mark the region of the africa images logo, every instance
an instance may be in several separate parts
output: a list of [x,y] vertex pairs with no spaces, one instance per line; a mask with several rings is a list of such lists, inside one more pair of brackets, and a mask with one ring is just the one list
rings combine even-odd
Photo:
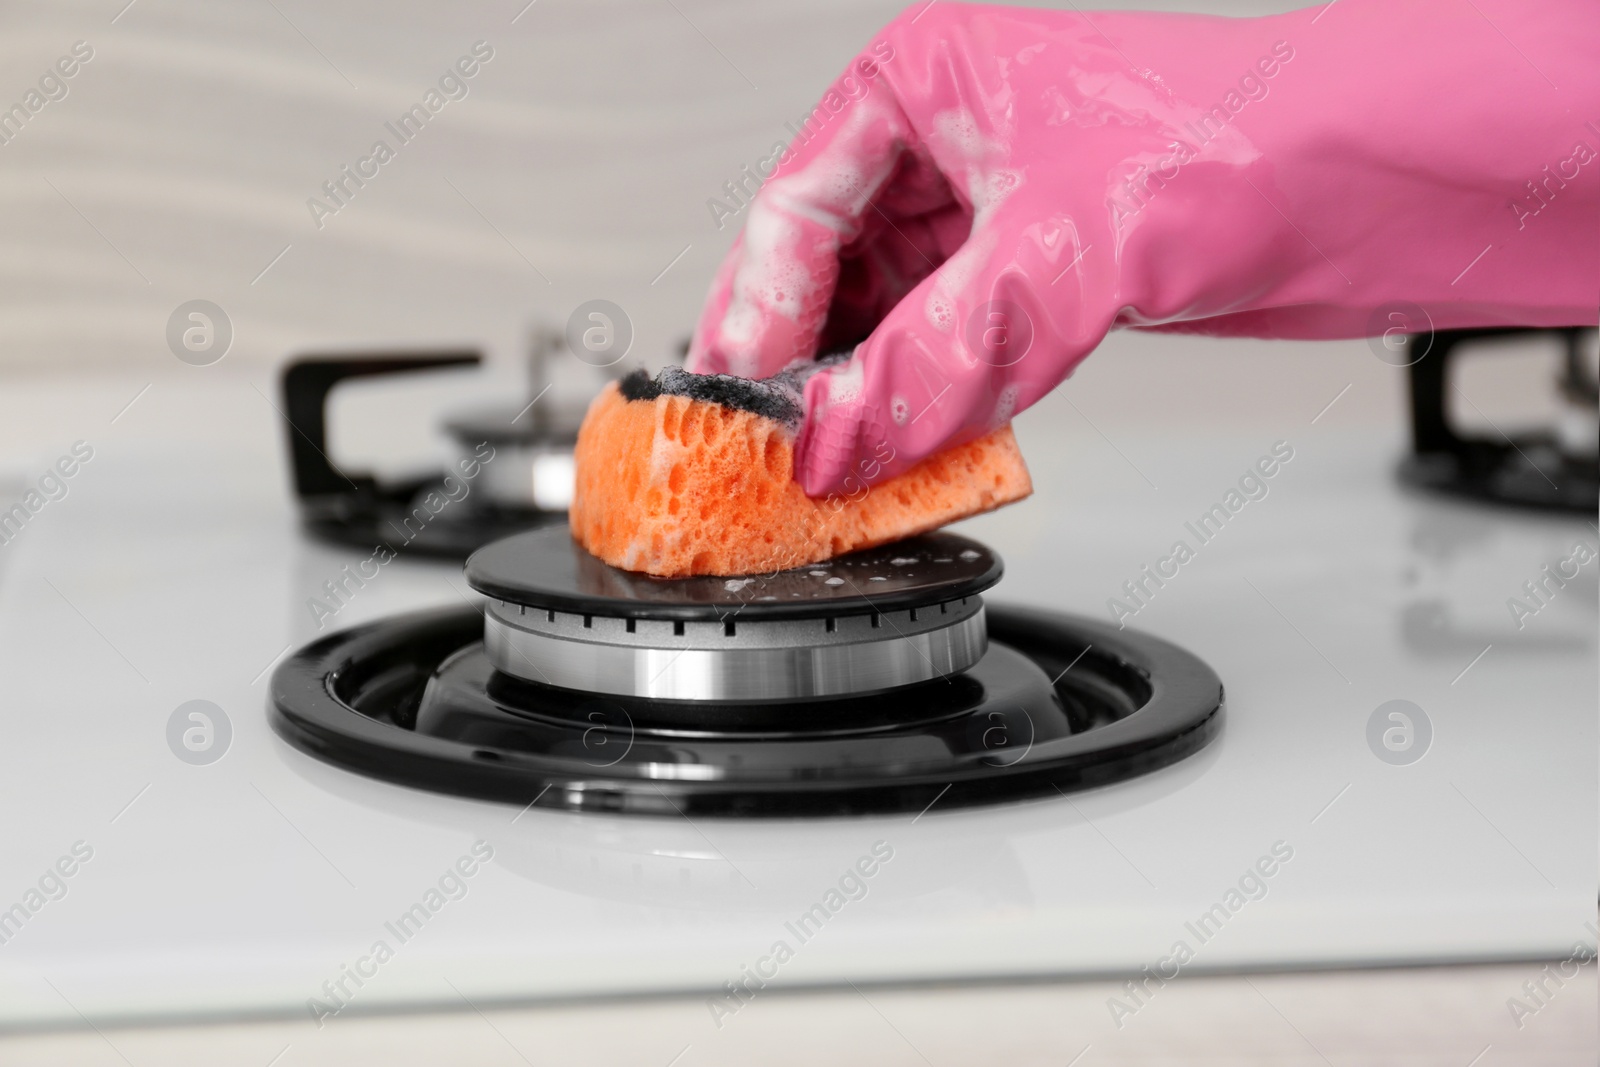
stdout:
[[323,229],[326,217],[338,214],[370,180],[375,179],[382,168],[396,158],[399,150],[417,137],[428,122],[450,102],[465,99],[470,93],[469,83],[494,56],[494,48],[481,39],[471,46],[470,55],[463,55],[437,79],[436,87],[430,86],[423,94],[420,102],[412,105],[394,120],[383,124],[394,143],[385,138],[375,139],[366,155],[357,159],[354,166],[342,164],[335,176],[321,185],[322,197],[312,196],[306,202],[311,219],[318,230]]
[[37,88],[29,87],[19,101],[6,108],[0,107],[0,145],[9,145],[32,119],[42,112],[48,104],[66,99],[70,91],[69,81],[95,56],[93,47],[87,41],[79,40],[71,46],[70,54],[61,56],[37,79]]
[[1236,488],[1230,487],[1218,502],[1214,503],[1194,520],[1183,524],[1185,530],[1195,539],[1192,545],[1187,537],[1180,537],[1171,547],[1168,553],[1151,564],[1144,565],[1138,575],[1122,582],[1122,591],[1127,598],[1109,597],[1105,604],[1119,629],[1126,627],[1126,620],[1137,615],[1147,607],[1158,592],[1181,573],[1181,568],[1197,557],[1199,549],[1210,543],[1249,503],[1265,499],[1270,491],[1269,480],[1276,476],[1295,456],[1294,448],[1286,441],[1280,440],[1273,445],[1270,453],[1262,456],[1239,477]]
[[69,481],[94,457],[94,448],[85,441],[81,440],[73,443],[69,454],[64,454],[40,475],[34,487],[27,490],[19,501],[0,509],[0,545],[9,545],[29,522],[51,502],[64,499],[70,491]]
[[446,474],[438,486],[419,496],[411,512],[396,525],[391,519],[390,525],[399,536],[399,546],[387,540],[375,546],[371,555],[352,566],[346,563],[336,576],[323,582],[321,588],[322,596],[307,597],[306,605],[319,630],[327,625],[327,620],[339,614],[368,583],[379,576],[383,567],[395,559],[447,507],[465,500],[471,492],[471,483],[496,456],[494,447],[486,441],[479,443],[472,456],[458,460],[459,477],[453,472]]
[[749,164],[743,165],[735,178],[724,183],[721,191],[727,199],[709,198],[705,204],[718,231],[748,206],[755,194],[775,173],[780,166],[789,162],[797,149],[808,143],[852,102],[866,98],[882,67],[894,58],[895,52],[890,43],[879,41],[872,46],[871,55],[858,58],[853,66],[833,84],[815,108],[796,123],[787,121],[784,126],[794,137],[787,143],[781,140],[773,142],[768,155],[758,161],[753,171]]

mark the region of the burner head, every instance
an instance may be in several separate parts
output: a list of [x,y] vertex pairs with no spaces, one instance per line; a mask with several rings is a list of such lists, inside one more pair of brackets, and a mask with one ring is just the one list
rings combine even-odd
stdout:
[[962,672],[981,660],[988,643],[981,592],[999,581],[1003,568],[997,556],[979,543],[948,533],[925,535],[813,565],[745,578],[659,579],[610,567],[586,552],[561,525],[512,537],[483,548],[467,561],[467,582],[492,600],[485,614],[485,644],[495,669],[525,681],[586,692],[669,700],[771,702],[853,695],[912,685]]
[[578,545],[566,526],[549,527],[502,539],[475,552],[465,565],[468,584],[487,597],[527,607],[622,618],[719,622],[733,614],[741,621],[809,618],[909,609],[974,595],[994,586],[1004,573],[1000,558],[980,542],[945,532],[923,535],[820,563],[767,574],[732,578],[704,576],[668,580],[609,566]]

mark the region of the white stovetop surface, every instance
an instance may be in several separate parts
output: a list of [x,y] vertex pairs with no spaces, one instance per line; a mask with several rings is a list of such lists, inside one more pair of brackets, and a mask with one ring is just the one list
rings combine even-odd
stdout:
[[[1517,515],[1407,495],[1390,477],[1403,434],[1335,416],[1308,422],[1345,379],[1337,369],[1296,403],[1258,418],[1102,437],[1059,393],[1017,424],[1040,491],[1032,501],[967,525],[1006,556],[1009,575],[991,598],[1106,616],[1103,603],[1278,440],[1291,441],[1296,457],[1134,622],[1206,658],[1228,687],[1225,731],[1200,755],[1142,779],[1062,799],[892,818],[766,822],[572,816],[438,796],[366,780],[318,763],[276,739],[265,720],[266,667],[317,632],[305,598],[359,553],[307,543],[290,509],[269,382],[219,376],[162,380],[112,423],[141,383],[35,384],[13,391],[4,507],[79,437],[96,456],[0,555],[0,802],[5,809],[0,908],[11,906],[80,839],[94,854],[0,951],[0,1023],[306,1012],[306,1000],[383,938],[397,951],[354,996],[350,1010],[623,992],[716,989],[791,935],[784,929],[879,840],[895,857],[780,973],[780,984],[1108,972],[1151,966],[1186,940],[1197,970],[1567,956],[1593,914],[1596,879],[1596,565],[1517,631],[1504,601],[1594,529],[1580,519]],[[398,560],[337,617],[340,625],[467,596],[457,567]],[[1409,767],[1381,763],[1365,742],[1368,715],[1394,697],[1420,704],[1435,726],[1431,751]],[[194,698],[222,706],[235,732],[229,752],[209,767],[183,764],[166,747],[167,717]],[[407,944],[385,929],[481,838],[495,857]],[[1186,928],[1280,840],[1294,856],[1204,945]]]

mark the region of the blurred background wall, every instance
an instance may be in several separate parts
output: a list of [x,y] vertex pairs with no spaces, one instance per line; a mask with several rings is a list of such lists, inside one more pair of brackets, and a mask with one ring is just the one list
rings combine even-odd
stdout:
[[[578,302],[602,296],[626,308],[636,325],[636,354],[659,359],[690,329],[714,268],[735,234],[737,219],[718,229],[705,203],[803,116],[859,47],[904,5],[874,0],[498,0],[492,3],[122,0],[59,3],[13,0],[0,18],[0,108],[20,101],[77,41],[94,54],[0,151],[0,373],[114,367],[172,370],[164,335],[167,317],[180,302],[203,297],[224,308],[236,328],[229,363],[270,364],[303,347],[480,342],[498,356],[518,350],[529,321],[563,322]],[[494,56],[338,213],[315,220],[306,202],[366,154],[394,121],[480,40]],[[1300,5],[1265,0],[1156,0],[1139,5],[1251,15]]]

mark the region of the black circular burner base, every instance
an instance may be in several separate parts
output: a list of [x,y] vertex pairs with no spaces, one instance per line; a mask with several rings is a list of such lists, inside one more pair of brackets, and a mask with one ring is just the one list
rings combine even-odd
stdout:
[[772,706],[661,701],[566,692],[494,672],[482,650],[483,616],[472,608],[421,613],[332,635],[303,649],[276,670],[272,684],[272,725],[291,744],[319,758],[372,777],[441,792],[565,810],[655,814],[807,816],[920,811],[937,800],[941,807],[991,803],[1096,786],[1133,777],[1177,761],[1203,747],[1221,728],[1222,685],[1214,672],[1196,657],[1167,642],[1066,615],[989,605],[990,650],[976,666],[960,674],[883,694]]

